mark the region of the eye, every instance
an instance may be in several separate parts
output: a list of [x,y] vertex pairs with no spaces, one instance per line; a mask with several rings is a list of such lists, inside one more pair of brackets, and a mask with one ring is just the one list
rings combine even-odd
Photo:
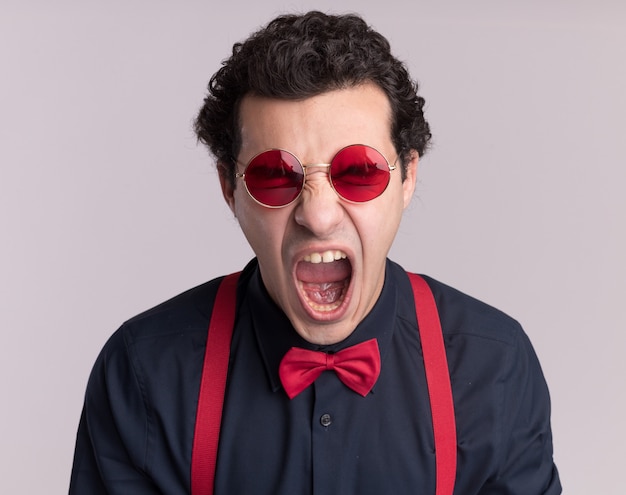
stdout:
[[248,183],[253,183],[257,186],[266,188],[281,187],[294,184],[302,181],[302,174],[294,171],[292,166],[284,163],[281,165],[270,166],[264,165],[257,165],[250,167],[246,172],[245,178]]
[[266,188],[296,187],[302,183],[303,177],[302,169],[297,161],[288,153],[280,150],[270,150],[259,155],[251,161],[244,176],[249,187]]
[[376,163],[359,162],[357,163],[352,162],[344,164],[332,169],[332,175],[333,181],[356,186],[369,186],[379,184],[387,181],[388,177],[387,165],[382,166]]

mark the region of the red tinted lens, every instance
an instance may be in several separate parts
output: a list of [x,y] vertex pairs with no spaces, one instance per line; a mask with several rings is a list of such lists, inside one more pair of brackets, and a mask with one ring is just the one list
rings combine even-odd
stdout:
[[346,200],[354,202],[366,202],[379,196],[385,191],[390,179],[390,172],[388,163],[382,154],[373,148],[363,145],[351,145],[339,151],[332,161],[330,171],[332,184],[338,194]]
[[302,189],[304,176],[302,166],[295,156],[284,150],[273,149],[261,153],[253,158],[249,163],[245,171],[244,180],[249,193],[252,197],[265,206],[276,207],[284,206],[296,199]]

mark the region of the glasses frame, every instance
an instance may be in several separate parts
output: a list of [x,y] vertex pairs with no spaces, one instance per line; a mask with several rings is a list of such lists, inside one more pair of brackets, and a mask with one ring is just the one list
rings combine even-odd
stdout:
[[[391,172],[398,168],[396,163],[401,154],[397,155],[395,160],[391,164],[383,153],[373,146],[362,144],[352,144],[343,147],[337,151],[331,160],[331,163],[318,163],[304,164],[294,153],[282,148],[268,148],[256,154],[247,161],[243,172],[235,172],[235,177],[243,180],[244,187],[248,195],[258,204],[264,207],[273,209],[284,208],[296,202],[301,195],[307,179],[307,168],[324,168],[328,169],[327,173],[330,185],[339,198],[349,203],[356,204],[361,204],[366,203],[381,196],[386,190],[391,179]],[[384,159],[388,167],[389,174],[387,182],[383,190],[375,197],[365,201],[355,201],[344,197],[337,191],[333,183],[330,167],[332,166],[332,162],[342,151],[355,146],[360,146],[374,150]],[[252,194],[248,188],[245,178],[246,171],[252,162],[259,156],[270,151],[279,151],[287,153],[293,157],[301,167],[303,171],[302,185],[297,195],[289,202],[283,205],[268,205],[256,199]],[[236,163],[240,163],[236,159]]]

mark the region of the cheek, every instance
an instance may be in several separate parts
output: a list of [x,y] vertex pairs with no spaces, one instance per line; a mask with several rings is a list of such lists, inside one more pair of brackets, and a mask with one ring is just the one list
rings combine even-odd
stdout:
[[240,226],[250,246],[259,260],[265,260],[266,265],[270,259],[280,256],[282,244],[286,229],[285,217],[282,211],[268,209],[256,204],[249,198],[245,198],[236,205],[235,211]]
[[355,221],[357,229],[364,251],[370,253],[387,250],[390,243],[397,229],[395,218],[389,215],[388,210],[378,209],[379,208],[362,212]]
[[386,192],[393,193],[388,196],[382,196],[380,201],[375,201],[368,205],[367,211],[360,212],[358,227],[364,250],[381,257],[386,256],[398,230],[402,215],[404,200],[401,188],[399,186],[396,191],[395,189]]

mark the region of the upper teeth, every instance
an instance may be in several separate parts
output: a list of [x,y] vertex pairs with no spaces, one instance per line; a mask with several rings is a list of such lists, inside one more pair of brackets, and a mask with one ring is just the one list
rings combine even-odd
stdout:
[[315,252],[304,256],[304,261],[314,263],[329,263],[340,259],[344,259],[348,256],[344,252],[337,250],[328,250],[323,252]]

